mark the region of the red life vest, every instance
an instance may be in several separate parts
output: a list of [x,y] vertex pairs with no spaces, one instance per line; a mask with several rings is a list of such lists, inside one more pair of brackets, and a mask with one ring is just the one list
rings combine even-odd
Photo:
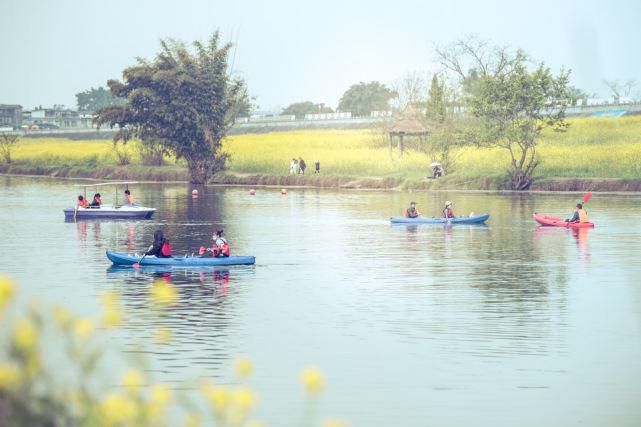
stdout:
[[228,257],[230,254],[230,248],[229,243],[225,240],[221,248],[221,254],[224,256]]
[[454,216],[454,214],[451,208],[445,208],[443,212],[443,217],[446,218],[453,218]]
[[407,208],[405,212],[405,217],[408,218],[416,218],[420,215],[419,211],[415,208],[414,207],[413,216],[411,212],[410,213],[411,208]]
[[172,256],[172,252],[170,243],[169,241],[165,241],[162,245],[161,250],[161,254],[166,257],[168,257]]

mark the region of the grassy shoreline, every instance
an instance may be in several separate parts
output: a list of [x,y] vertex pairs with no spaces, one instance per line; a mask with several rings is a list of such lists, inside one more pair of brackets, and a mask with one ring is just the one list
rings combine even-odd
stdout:
[[[508,155],[504,150],[467,147],[455,151],[456,162],[454,172],[438,180],[426,180],[429,162],[436,160],[421,152],[408,149],[402,159],[390,159],[385,137],[374,130],[353,129],[347,130],[311,130],[232,135],[225,142],[225,148],[231,155],[229,170],[213,177],[210,184],[300,186],[328,188],[506,190]],[[539,146],[541,161],[532,190],[569,191],[641,191],[641,116],[616,119],[572,119],[569,131],[562,133],[547,132],[542,135]],[[167,158],[165,166],[144,166],[138,146],[135,142],[124,147],[131,162],[126,166],[118,166],[117,157],[109,140],[25,139],[14,152],[12,165],[0,164],[0,172],[5,174],[102,179],[121,179],[164,182],[189,180],[189,175],[183,163]],[[289,175],[289,160],[303,156],[308,165],[307,176]],[[321,161],[321,175],[313,176],[313,164],[316,159]]]

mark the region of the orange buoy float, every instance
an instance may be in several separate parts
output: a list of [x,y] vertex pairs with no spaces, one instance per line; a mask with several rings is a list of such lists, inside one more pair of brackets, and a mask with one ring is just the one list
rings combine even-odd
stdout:
[[283,188],[282,190],[281,188],[281,195],[285,195],[287,194],[287,190]]
[[250,189],[249,191],[249,195],[253,195],[252,196],[256,194],[256,190],[254,189]]
[[199,194],[197,189],[193,189],[191,193],[193,198],[194,198],[198,197],[198,193]]

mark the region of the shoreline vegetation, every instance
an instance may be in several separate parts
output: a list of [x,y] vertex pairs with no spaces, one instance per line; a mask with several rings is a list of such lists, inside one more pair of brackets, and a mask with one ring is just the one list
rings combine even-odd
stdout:
[[[208,184],[260,186],[301,186],[327,188],[446,190],[503,190],[509,188],[509,155],[505,150],[470,147],[456,149],[452,154],[452,165],[446,176],[435,180],[425,178],[430,172],[429,163],[441,160],[414,149],[410,140],[400,160],[395,150],[391,160],[386,135],[379,129],[316,129],[252,134],[237,134],[228,136],[223,147],[231,156],[227,171],[214,175]],[[536,171],[531,191],[641,191],[641,115],[614,119],[584,118],[569,119],[570,127],[566,132],[545,131],[541,137],[539,149],[541,164]],[[189,181],[189,172],[184,162],[165,157],[163,166],[143,165],[144,151],[136,141],[115,148],[111,140],[74,140],[62,138],[23,138],[12,154],[12,164],[0,163],[0,174],[113,180],[135,180],[164,182]],[[308,164],[306,175],[289,175],[289,162],[300,157]],[[321,162],[320,175],[314,175],[314,163],[317,159]]]

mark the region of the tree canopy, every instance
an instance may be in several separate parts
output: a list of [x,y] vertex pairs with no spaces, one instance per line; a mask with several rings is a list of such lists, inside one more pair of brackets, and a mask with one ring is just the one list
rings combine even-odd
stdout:
[[234,77],[229,70],[228,58],[232,43],[220,44],[220,31],[215,31],[206,45],[198,41],[193,42],[193,51],[187,48],[185,44],[172,40],[161,40],[161,50],[152,61],[141,59],[123,71],[123,81],[111,80],[107,84],[115,96],[127,99],[124,106],[110,106],[98,111],[97,124],[119,128],[113,140],[126,142],[134,136],[145,141],[154,141],[179,159],[183,158],[187,162],[193,183],[204,183],[214,173],[223,169],[228,155],[222,151],[222,142],[237,115],[249,102],[246,85],[243,79]]
[[75,94],[79,111],[84,111],[95,112],[101,109],[109,106],[122,105],[126,104],[126,100],[121,98],[117,98],[112,95],[111,91],[102,87],[94,88]]
[[282,110],[281,114],[286,115],[295,115],[297,119],[302,119],[306,114],[327,113],[331,113],[334,111],[329,107],[322,104],[314,103],[311,101],[304,101],[291,104]]
[[340,111],[350,112],[355,116],[367,116],[373,111],[384,111],[389,109],[389,101],[396,96],[395,92],[377,81],[373,81],[369,83],[360,82],[351,86],[347,90],[340,99],[338,107]]

